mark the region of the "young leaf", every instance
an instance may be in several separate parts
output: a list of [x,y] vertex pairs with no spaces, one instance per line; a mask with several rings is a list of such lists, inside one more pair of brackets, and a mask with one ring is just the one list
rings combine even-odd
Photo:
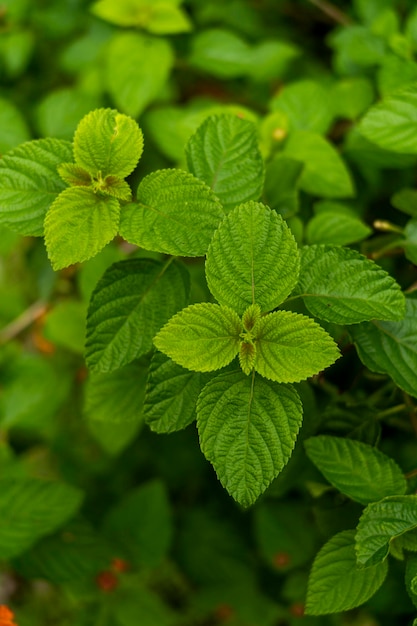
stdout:
[[198,178],[204,181],[214,192],[227,211],[239,204],[251,200],[257,200],[262,192],[264,173],[262,157],[259,150],[256,129],[252,122],[242,119],[235,115],[210,116],[189,140],[186,146],[186,154],[189,170]]
[[255,328],[256,344],[256,357],[254,367],[257,372],[268,379],[283,383],[298,382],[315,374],[332,364],[340,355],[338,348],[331,336],[318,324],[306,316],[286,311],[276,311],[260,319]]
[[0,556],[2,560],[14,557],[25,551],[40,538],[54,531],[77,512],[81,504],[83,494],[77,489],[64,483],[30,479],[21,479],[17,480],[1,479],[0,484]]
[[114,264],[106,271],[93,292],[88,310],[87,325],[86,358],[88,367],[95,372],[109,372],[120,367],[148,352],[152,347],[152,339],[156,333],[167,320],[187,303],[189,284],[188,276],[182,266],[170,260],[164,264],[150,259],[141,258],[122,261]]
[[389,96],[370,109],[362,120],[359,129],[362,135],[375,144],[384,149],[405,154],[417,154],[417,87],[412,85]]
[[215,233],[207,253],[206,268],[207,281],[211,292],[220,303],[229,306],[242,314],[248,306],[255,303],[259,305],[262,311],[268,311],[279,305],[290,293],[297,281],[299,269],[299,257],[297,245],[291,232],[282,218],[263,204],[250,201],[234,209],[223,221]]
[[74,155],[76,164],[94,176],[99,173],[103,179],[109,175],[125,178],[134,170],[141,156],[143,149],[143,135],[135,120],[114,110],[101,108],[92,111],[81,120],[74,135]]
[[413,495],[406,496],[389,496],[380,501],[369,504],[364,511],[357,526],[356,541],[357,564],[367,567],[377,564],[386,559],[389,552],[389,544],[392,539],[412,529],[417,527],[417,496]]
[[143,28],[152,33],[159,35],[180,33],[190,31],[192,26],[187,16],[178,5],[180,4],[180,0],[172,0],[169,2],[161,0],[136,0],[132,4],[132,0],[120,0],[116,3],[112,0],[97,0],[91,8],[92,13],[105,20],[117,25],[126,27],[135,26]]
[[143,421],[143,404],[147,372],[146,363],[135,362],[112,372],[91,374],[85,386],[85,399],[84,412],[87,419],[104,422],[126,423],[132,421],[139,422]]
[[81,167],[73,163],[63,163],[58,166],[57,170],[60,176],[68,185],[75,186],[81,186],[90,187],[93,181],[91,175],[85,170]]
[[84,261],[94,256],[108,243],[114,238],[117,233],[119,221],[120,207],[118,200],[112,197],[94,193],[92,189],[83,187],[70,187],[63,191],[56,199],[47,213],[45,220],[45,242],[49,258],[55,271],[73,264]]
[[306,131],[296,131],[290,135],[284,150],[284,156],[298,160],[305,165],[300,180],[300,188],[308,193],[326,198],[345,198],[354,196],[354,187],[349,171],[333,145],[320,135]]
[[154,432],[161,433],[170,433],[184,428],[194,421],[196,414],[196,405],[199,393],[208,381],[210,375],[197,372],[193,372],[184,368],[177,364],[160,352],[156,351],[153,356],[150,365],[145,398],[144,411],[145,421]]
[[283,468],[290,458],[302,420],[302,405],[295,388],[263,379],[253,372],[251,376],[247,376],[242,372],[229,372],[219,375],[206,384],[199,397],[197,405],[197,422],[201,448],[207,459],[212,463],[220,481],[232,497],[244,507],[251,506]]
[[404,315],[405,300],[399,286],[392,277],[375,263],[354,250],[326,245],[304,246],[301,252],[301,267],[299,281],[294,294],[303,297],[306,306],[313,315],[321,319],[338,324],[352,324],[371,319],[400,320]]
[[185,308],[170,319],[154,338],[154,344],[160,351],[166,354],[176,363],[191,370],[206,372],[219,369],[229,364],[237,355],[239,348],[242,323],[236,312],[227,307],[209,303],[198,303]]
[[375,321],[358,325],[350,328],[349,332],[355,345],[361,360],[371,371],[389,375],[399,387],[411,395],[417,398],[417,336],[415,330],[417,315],[417,300],[406,299],[406,313],[403,320],[396,322],[387,322]]
[[167,38],[151,37],[133,32],[122,33],[114,35],[106,49],[105,82],[112,99],[118,108],[133,117],[138,117],[143,111],[159,94],[167,82],[174,60],[174,54]]
[[213,192],[204,183],[185,171],[170,169],[166,169],[153,172],[142,180],[137,191],[137,201],[124,207],[121,214],[120,234],[129,242],[153,251],[182,256],[203,256],[206,252],[214,232],[224,215],[223,209]]
[[66,186],[58,174],[57,166],[64,162],[72,159],[72,148],[69,142],[53,139],[41,139],[25,143],[4,156],[0,160],[0,223],[23,235],[32,236],[38,236],[43,235],[43,223],[46,212],[59,193],[64,190]]
[[387,563],[383,562],[365,569],[358,569],[356,565],[354,536],[355,530],[348,530],[339,533],[332,537],[322,548],[315,558],[309,578],[306,607],[306,615],[322,615],[349,610],[361,605],[374,595],[381,586],[385,579],[388,571]]
[[380,500],[386,496],[397,495],[405,495],[407,488],[406,480],[401,470],[394,460],[373,447],[358,441],[331,436],[321,435],[309,439],[304,443],[308,457],[318,468],[329,482],[340,491],[361,504],[366,504]]

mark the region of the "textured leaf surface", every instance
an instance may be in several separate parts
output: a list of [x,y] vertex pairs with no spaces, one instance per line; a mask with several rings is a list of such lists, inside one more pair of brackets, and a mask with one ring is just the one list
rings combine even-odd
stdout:
[[256,349],[255,370],[260,374],[268,379],[283,383],[298,382],[321,371],[333,363],[340,355],[338,348],[331,336],[318,324],[306,316],[286,311],[278,311],[261,318],[256,326]]
[[392,277],[375,263],[354,250],[324,245],[304,246],[301,255],[301,266],[299,282],[294,293],[303,297],[305,304],[311,313],[321,319],[339,324],[354,324],[366,320],[377,319],[400,320],[404,315],[405,300],[399,286]]
[[135,169],[143,150],[143,135],[135,120],[115,110],[102,108],[92,111],[83,118],[77,127],[74,138],[74,153],[76,164],[94,176],[100,173],[103,178],[109,175],[125,178]]
[[214,232],[224,215],[223,209],[212,191],[204,183],[185,171],[169,169],[152,172],[142,180],[137,191],[137,201],[124,207],[121,214],[120,233],[127,241],[149,250],[183,256],[203,256],[206,252]]
[[145,363],[135,362],[112,372],[91,374],[85,388],[85,402],[84,411],[87,419],[105,422],[112,422],[123,423],[133,421],[138,422],[142,421],[143,413],[143,404],[147,371]]
[[370,141],[384,149],[405,154],[417,154],[417,87],[413,85],[389,96],[369,110],[362,120],[359,128],[361,133]]
[[105,81],[113,101],[120,110],[136,118],[158,96],[168,79],[174,60],[173,52],[168,42],[162,38],[151,37],[132,32],[115,34],[107,49],[105,73]]
[[43,234],[43,223],[46,212],[59,193],[67,187],[58,174],[57,167],[61,163],[72,159],[72,148],[69,142],[53,139],[40,139],[23,144],[2,157],[0,161],[0,223],[5,225],[23,235],[39,236]]
[[94,256],[108,243],[112,240],[117,233],[119,221],[120,207],[118,200],[114,198],[94,193],[91,189],[82,187],[70,187],[61,193],[51,206],[45,218],[45,242],[49,258],[54,269],[58,270],[75,263],[84,261]]
[[332,537],[323,547],[315,558],[310,575],[307,596],[306,611],[307,615],[322,615],[344,611],[357,607],[367,601],[380,587],[384,581],[388,570],[387,563],[381,563],[365,569],[357,569],[356,564],[354,536],[356,531],[348,530],[339,533]]
[[416,333],[417,301],[406,298],[406,313],[403,320],[396,322],[386,322],[376,321],[365,323],[350,328],[349,332],[355,345],[362,362],[372,371],[389,375],[399,387],[411,395],[417,398],[417,337]]
[[262,191],[264,175],[263,161],[258,146],[258,139],[255,126],[252,122],[242,119],[235,115],[221,115],[209,117],[190,139],[186,147],[186,156],[189,169],[196,177],[204,181],[214,192],[227,211],[241,203],[251,200],[257,200],[260,196]]
[[306,131],[296,131],[290,135],[284,151],[284,155],[302,162],[304,167],[299,184],[301,189],[308,193],[326,198],[339,198],[350,197],[354,195],[354,187],[349,171],[333,145],[320,135]]
[[229,372],[218,376],[207,383],[199,397],[197,407],[197,421],[201,448],[207,459],[212,463],[220,481],[230,495],[244,507],[252,505],[284,467],[291,455],[302,419],[302,405],[298,395],[294,388],[263,379],[255,374],[247,376],[241,372]]
[[328,211],[323,211],[311,219],[308,223],[306,231],[306,238],[309,244],[327,244],[346,245],[363,240],[371,234],[372,230],[358,218],[341,213],[335,213]]
[[150,259],[131,259],[114,264],[106,271],[93,292],[89,307],[87,322],[86,358],[89,368],[95,371],[108,372],[121,367],[152,349],[152,339],[164,323],[187,303],[189,285],[188,276],[180,264],[168,262],[164,264]]
[[176,363],[191,370],[203,372],[217,370],[229,364],[238,353],[242,326],[241,320],[235,311],[227,307],[209,303],[198,303],[190,306],[177,313],[159,332],[154,339],[155,346],[162,352],[166,354]]
[[199,393],[208,380],[210,375],[197,372],[193,372],[184,368],[177,364],[160,352],[155,352],[152,358],[149,370],[144,407],[145,420],[153,432],[162,433],[168,433],[183,429],[196,419],[196,405]]
[[408,496],[393,496],[387,497],[380,501],[369,504],[364,511],[357,526],[356,543],[357,562],[365,568],[385,560],[388,554],[390,541],[397,536],[417,527],[417,495]]
[[67,484],[30,479],[20,480],[13,480],[1,479],[0,484],[0,556],[2,560],[11,558],[18,555],[27,549],[43,536],[51,533],[76,513],[81,504],[82,494],[79,490]]
[[304,443],[308,457],[318,468],[329,482],[340,491],[361,504],[366,504],[380,500],[386,496],[406,494],[407,485],[403,473],[395,461],[370,445],[354,440],[331,436],[321,435],[309,439]]
[[299,269],[299,258],[297,245],[291,232],[281,216],[260,203],[249,202],[235,208],[223,221],[215,233],[207,253],[206,268],[206,276],[210,290],[220,303],[229,306],[242,314],[249,305],[257,303],[263,311],[271,310],[280,304],[290,293],[297,281]]

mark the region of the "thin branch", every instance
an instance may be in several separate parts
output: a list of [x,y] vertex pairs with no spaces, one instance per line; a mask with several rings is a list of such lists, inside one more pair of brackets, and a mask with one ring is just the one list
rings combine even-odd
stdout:
[[43,301],[38,301],[33,304],[14,320],[9,324],[0,330],[0,345],[14,338],[38,319],[47,311],[47,306]]
[[348,26],[353,24],[353,20],[347,15],[334,5],[330,3],[325,0],[307,0],[319,9],[334,21],[339,24],[344,26]]

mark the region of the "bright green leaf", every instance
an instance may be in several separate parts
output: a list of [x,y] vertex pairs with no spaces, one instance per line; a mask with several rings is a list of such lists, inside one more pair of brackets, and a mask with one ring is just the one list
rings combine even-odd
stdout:
[[185,171],[173,169],[165,169],[151,173],[142,180],[137,191],[137,201],[124,207],[121,212],[120,233],[127,241],[149,250],[182,256],[203,256],[206,252],[214,232],[224,215],[223,209],[213,192],[204,183]]
[[332,537],[323,547],[317,555],[313,564],[309,579],[306,608],[307,615],[322,615],[349,610],[363,604],[380,588],[386,577],[388,568],[386,563],[381,563],[365,569],[358,569],[356,565],[354,537],[355,530],[346,530]]
[[57,167],[58,172],[61,177],[68,185],[73,186],[81,186],[90,187],[93,181],[91,175],[85,170],[81,167],[73,163],[62,163]]
[[340,355],[337,346],[329,334],[318,324],[306,316],[286,311],[278,311],[261,318],[254,329],[254,334],[256,338],[256,357],[254,367],[257,372],[268,379],[283,383],[298,382],[313,375],[318,373],[333,363]]
[[354,193],[354,186],[349,172],[344,162],[332,144],[320,135],[306,131],[296,131],[290,135],[284,150],[284,156],[292,158],[303,163],[304,167],[299,183],[302,190],[310,194],[327,198],[339,198],[352,197]]
[[30,479],[20,480],[10,480],[5,478],[0,481],[0,556],[2,560],[9,559],[18,555],[26,550],[40,538],[53,532],[76,513],[82,502],[82,493],[77,489],[64,483]]
[[159,94],[168,79],[174,60],[173,52],[169,42],[162,38],[151,37],[132,32],[115,34],[107,49],[105,75],[105,82],[112,98],[118,108],[133,117],[138,117],[142,112]]
[[208,375],[188,370],[177,364],[160,352],[154,352],[150,365],[145,398],[144,411],[145,421],[154,432],[161,433],[170,433],[184,428],[194,421],[196,417],[196,405],[199,393],[208,380]]
[[308,456],[329,482],[340,491],[361,504],[367,504],[392,495],[402,495],[406,493],[407,485],[403,473],[395,461],[375,448],[359,441],[337,437],[322,435],[308,439],[304,444]]
[[370,319],[400,320],[404,315],[405,300],[399,286],[392,277],[375,263],[354,250],[333,246],[316,245],[303,247],[301,257],[301,266],[299,282],[294,293],[303,298],[306,306],[313,315],[321,319],[339,324],[353,324]]
[[291,232],[280,215],[261,204],[250,201],[234,209],[223,221],[215,233],[207,253],[206,270],[207,282],[212,293],[220,303],[229,306],[242,314],[249,305],[257,303],[263,311],[271,310],[280,304],[288,295],[296,284],[299,268],[299,257],[297,245]]
[[391,496],[377,502],[369,504],[364,511],[357,526],[356,545],[357,563],[366,568],[385,560],[389,552],[390,541],[396,537],[412,529],[417,527],[417,496],[413,495],[406,496]]
[[133,421],[139,423],[143,421],[143,407],[147,370],[143,362],[134,362],[112,372],[100,373],[92,373],[86,383],[84,411],[86,417],[90,420],[105,422],[124,423]]
[[181,2],[177,0],[120,0],[116,3],[112,0],[98,0],[91,8],[92,13],[101,18],[119,26],[135,26],[143,28],[154,34],[161,35],[172,34],[189,31],[192,27],[190,22],[185,12],[178,6]]
[[54,202],[47,213],[45,220],[45,242],[49,258],[55,271],[73,264],[84,261],[92,257],[114,238],[118,231],[120,208],[118,200],[109,196],[94,193],[90,188],[80,187],[71,187],[63,191]]
[[210,116],[189,140],[186,147],[187,164],[190,170],[196,177],[204,181],[214,192],[227,211],[238,204],[251,200],[257,200],[260,196],[262,191],[264,175],[263,161],[259,151],[257,134],[254,124],[235,115]]
[[334,115],[331,101],[328,95],[328,91],[318,83],[311,80],[301,80],[286,85],[270,103],[271,111],[281,111],[287,115],[291,130],[303,130],[315,132],[321,134],[326,133],[333,119]]
[[291,455],[302,420],[302,405],[295,388],[263,379],[254,373],[250,377],[241,372],[230,372],[216,376],[206,385],[199,396],[197,407],[197,421],[201,448],[207,459],[212,463],[220,481],[230,495],[244,507],[252,505],[284,467]]
[[94,110],[85,116],[78,125],[74,137],[74,155],[76,164],[92,175],[102,178],[109,176],[124,178],[134,170],[141,156],[143,149],[143,135],[135,120],[114,110],[101,108]]
[[309,244],[325,244],[348,245],[362,240],[366,238],[372,233],[372,229],[367,226],[364,222],[357,217],[352,216],[338,212],[327,211],[323,211],[311,218],[307,225],[306,232],[306,238]]
[[23,235],[39,236],[43,234],[43,223],[46,212],[59,193],[65,189],[65,185],[58,174],[57,166],[72,159],[72,148],[69,142],[53,139],[41,139],[25,143],[4,156],[0,161],[0,223],[5,225]]
[[384,149],[404,154],[417,154],[417,87],[414,85],[394,93],[383,100],[370,109],[362,120],[359,130],[367,139]]
[[185,308],[170,319],[154,338],[154,344],[160,351],[166,354],[176,363],[191,370],[205,372],[219,369],[229,364],[238,353],[242,326],[241,320],[235,311],[227,307],[209,303],[198,303]]
[[119,368],[149,351],[152,347],[152,340],[154,336],[170,317],[187,303],[189,285],[188,276],[182,266],[170,260],[165,263],[143,258],[123,261],[114,264],[106,271],[93,292],[90,303],[87,320],[86,358],[88,367],[94,371],[107,372]]
[[350,77],[337,82],[334,86],[331,93],[332,97],[332,103],[334,112],[337,117],[343,118],[354,121],[371,105],[374,99],[374,91],[371,81],[363,77]]
[[417,336],[416,332],[417,306],[417,300],[406,299],[406,313],[403,320],[396,322],[389,322],[375,321],[352,327],[349,330],[361,361],[372,371],[389,375],[399,387],[411,395],[417,398]]

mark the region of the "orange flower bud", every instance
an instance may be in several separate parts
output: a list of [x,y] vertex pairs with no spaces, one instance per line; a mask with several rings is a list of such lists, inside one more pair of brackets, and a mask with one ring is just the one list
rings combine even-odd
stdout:
[[14,614],[8,607],[4,605],[0,605],[0,626],[17,626],[17,625],[14,621]]

